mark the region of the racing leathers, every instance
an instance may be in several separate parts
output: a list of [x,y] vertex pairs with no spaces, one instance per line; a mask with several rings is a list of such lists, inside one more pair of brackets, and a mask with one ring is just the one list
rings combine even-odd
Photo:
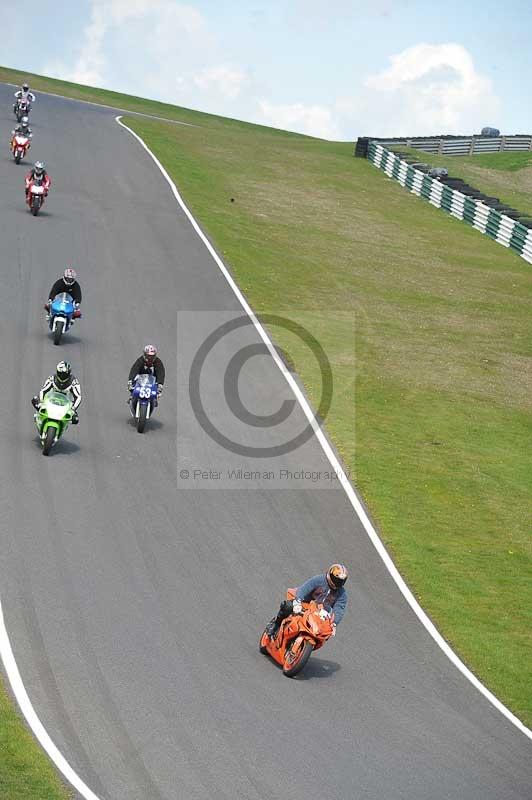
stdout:
[[[36,177],[34,168],[32,168],[25,178],[25,186],[26,198],[28,198],[29,191],[32,184]],[[42,184],[44,188],[45,192],[44,192],[47,197],[51,184],[51,179],[47,172],[43,169],[42,180]]]
[[59,392],[66,395],[72,403],[74,413],[73,422],[75,425],[77,422],[77,410],[82,401],[81,388],[79,381],[76,377],[71,376],[70,383],[61,387],[56,384],[55,375],[50,375],[46,380],[36,399],[38,404],[42,403],[46,395],[51,391]]
[[12,132],[12,137],[19,135],[25,136],[31,139],[32,137],[32,132],[31,128],[27,125],[24,126],[22,123],[19,123]]
[[24,100],[30,104],[35,101],[35,95],[29,90],[25,91],[22,89],[18,89],[14,94],[17,103],[20,100]]

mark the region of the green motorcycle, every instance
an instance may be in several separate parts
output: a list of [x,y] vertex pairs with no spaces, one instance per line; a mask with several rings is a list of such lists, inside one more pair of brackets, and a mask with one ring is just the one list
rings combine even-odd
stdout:
[[52,448],[63,434],[66,430],[74,415],[72,404],[68,397],[64,394],[56,391],[52,391],[47,394],[41,404],[40,403],[34,416],[36,426],[39,433],[43,450],[43,455],[48,456]]

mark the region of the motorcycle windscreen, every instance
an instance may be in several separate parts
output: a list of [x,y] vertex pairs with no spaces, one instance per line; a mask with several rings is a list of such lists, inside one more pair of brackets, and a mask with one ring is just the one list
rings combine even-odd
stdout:
[[137,375],[134,380],[134,385],[143,387],[148,386],[152,386],[156,385],[156,380],[155,376],[148,374],[143,374],[141,375]]
[[74,310],[74,302],[72,297],[68,293],[64,292],[55,296],[52,301],[51,309],[53,314],[73,314]]
[[50,392],[45,398],[43,404],[45,408],[48,418],[53,420],[60,421],[64,419],[66,415],[71,412],[71,402],[65,395],[58,392]]

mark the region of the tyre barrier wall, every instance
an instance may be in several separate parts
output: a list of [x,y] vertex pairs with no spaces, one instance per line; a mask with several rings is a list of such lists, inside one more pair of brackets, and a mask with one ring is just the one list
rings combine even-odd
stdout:
[[391,138],[387,139],[381,138],[372,140],[385,147],[388,145],[408,147],[421,150],[428,153],[453,156],[460,156],[499,152],[521,152],[532,151],[532,135],[520,135],[489,137],[484,136],[450,136]]
[[[532,264],[532,220],[526,218],[526,224],[516,221],[515,217],[520,217],[520,213],[503,205],[495,198],[488,198],[476,190],[458,181],[466,192],[461,192],[445,184],[445,179],[432,178],[377,142],[370,139],[367,143],[367,157],[369,161],[414,194],[425,199],[434,206],[465,222],[502,245],[514,250],[528,262]],[[497,205],[504,208],[507,213],[502,213],[492,206]],[[479,196],[485,198],[485,203]]]

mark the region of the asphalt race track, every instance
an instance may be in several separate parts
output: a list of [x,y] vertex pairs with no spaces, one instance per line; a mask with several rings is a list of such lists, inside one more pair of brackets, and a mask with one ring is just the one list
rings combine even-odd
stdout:
[[[478,692],[448,660],[413,614],[386,570],[341,489],[288,480],[279,488],[255,476],[233,488],[229,480],[181,480],[181,469],[265,468],[261,459],[226,452],[205,433],[190,410],[187,369],[203,338],[223,321],[243,314],[237,299],[173,197],[167,183],[138,142],[115,122],[113,112],[39,94],[30,120],[34,133],[33,158],[45,158],[54,184],[41,216],[34,219],[24,206],[23,178],[28,166],[15,166],[9,151],[11,87],[0,86],[0,234],[2,377],[1,451],[0,596],[17,663],[38,716],[67,760],[100,800],[299,800],[324,797],[330,800],[529,800],[532,795],[532,744]],[[289,681],[258,649],[258,637],[285,590],[338,559],[350,565],[350,606],[336,638],[313,656],[301,677]],[[29,400],[62,357],[70,360],[84,390],[79,427],[69,429],[48,459],[40,453]],[[142,436],[133,428],[126,403],[127,371],[145,343],[156,342],[168,372],[162,403]],[[83,318],[55,348],[46,329],[42,307],[50,286],[68,264],[76,268],[84,291]],[[253,327],[226,334],[217,357],[206,360],[200,377],[206,410],[227,433],[240,430],[223,396],[223,376],[227,362],[243,346],[259,342]],[[293,395],[271,357],[253,356],[244,366],[239,382],[243,404],[255,414],[270,414]],[[266,460],[272,469],[331,470],[314,438],[295,451]],[[242,436],[250,447],[295,434],[305,426],[298,406],[275,431],[248,425]]]

